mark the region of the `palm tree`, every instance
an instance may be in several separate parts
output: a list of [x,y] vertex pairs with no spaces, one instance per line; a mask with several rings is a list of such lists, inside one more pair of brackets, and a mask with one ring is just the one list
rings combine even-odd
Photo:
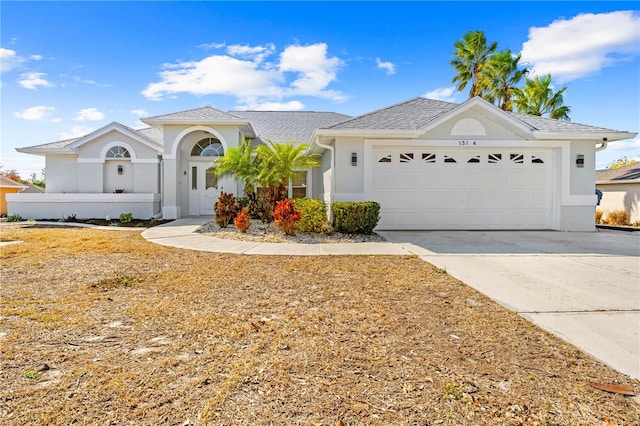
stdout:
[[569,115],[570,107],[564,105],[563,94],[567,88],[566,86],[554,92],[551,84],[552,78],[549,73],[541,77],[537,76],[533,79],[527,78],[523,88],[513,90],[513,103],[519,113],[541,116],[547,115],[549,118],[570,121]]
[[455,50],[451,55],[455,58],[450,62],[457,74],[452,80],[453,83],[457,83],[456,90],[460,91],[464,90],[468,83],[472,83],[469,94],[469,99],[475,96],[482,96],[486,85],[483,75],[483,70],[491,54],[497,49],[497,42],[491,43],[488,47],[485,35],[483,31],[471,31],[464,34],[462,39],[454,43]]
[[[269,141],[252,150],[250,144],[244,140],[239,147],[228,148],[224,157],[219,158],[213,163],[217,166],[216,171],[217,176],[233,176],[237,179],[243,180],[245,184],[245,191],[251,202],[255,202],[255,208],[266,222],[270,222],[275,204],[279,201],[287,198],[289,181],[294,178],[296,172],[304,171],[321,165],[317,158],[305,155],[308,149],[308,145],[291,142],[280,144]],[[259,194],[254,194],[254,188],[257,184],[260,188]]]
[[496,53],[492,55],[487,63],[483,73],[486,80],[487,87],[487,91],[484,98],[490,102],[496,103],[498,107],[505,111],[513,111],[511,99],[512,92],[529,71],[527,68],[519,69],[519,63],[521,55],[514,56],[511,51],[508,49]]
[[260,170],[254,155],[252,152],[250,142],[243,139],[239,146],[227,149],[224,156],[217,158],[214,162],[216,175],[219,177],[234,176],[236,179],[244,181],[244,188],[245,194],[249,195],[253,194],[258,174]]

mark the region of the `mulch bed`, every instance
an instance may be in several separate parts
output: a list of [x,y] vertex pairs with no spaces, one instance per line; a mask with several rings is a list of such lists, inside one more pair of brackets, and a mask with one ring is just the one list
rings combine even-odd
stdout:
[[135,233],[78,228],[35,228],[28,224],[2,225],[3,240],[23,242],[1,247],[0,330],[0,422],[4,425],[44,424],[159,425],[250,424],[363,425],[640,425],[639,398],[592,388],[589,381],[624,385],[640,393],[640,382],[611,369],[427,263],[413,256],[253,256],[210,253],[170,248],[149,243]]

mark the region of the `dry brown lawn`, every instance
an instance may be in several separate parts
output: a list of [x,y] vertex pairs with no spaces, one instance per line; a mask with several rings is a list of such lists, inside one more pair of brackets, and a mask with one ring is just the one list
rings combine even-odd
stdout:
[[2,241],[23,241],[1,248],[1,362],[0,425],[53,424],[154,425],[472,425],[640,425],[640,406],[636,399],[591,388],[588,381],[625,384],[640,392],[640,383],[605,366],[418,258],[359,256],[276,257],[216,254],[162,247],[142,240],[139,231],[106,231],[72,228],[44,228],[32,225],[2,225]]

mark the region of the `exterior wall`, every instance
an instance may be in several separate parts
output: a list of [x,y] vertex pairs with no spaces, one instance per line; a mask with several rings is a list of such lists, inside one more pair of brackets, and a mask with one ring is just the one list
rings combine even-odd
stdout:
[[103,193],[103,172],[104,164],[100,163],[78,163],[78,192],[83,193]]
[[7,215],[8,210],[7,208],[6,195],[9,194],[14,194],[18,193],[20,189],[19,187],[11,188],[6,188],[0,187],[0,215]]
[[635,223],[640,221],[640,182],[632,183],[597,184],[596,187],[601,190],[603,194],[600,205],[596,208],[604,212],[604,218],[606,218],[607,212],[618,210],[623,210],[628,211],[630,223]]
[[571,232],[596,232],[595,221],[595,206],[585,206],[565,205],[561,207],[560,216],[560,222],[557,230]]
[[104,218],[109,216],[116,218],[123,213],[132,213],[134,218],[141,219],[149,219],[160,213],[160,194],[124,194],[11,194],[7,196],[9,214],[18,214],[25,219],[57,219],[75,214],[78,219]]
[[[123,189],[126,193],[135,192],[134,186],[135,182],[134,177],[134,167],[138,166],[138,164],[132,164],[131,160],[127,159],[115,159],[111,160],[107,160],[102,164],[98,165],[103,169],[103,189],[99,192],[108,193],[112,193],[117,189]],[[118,167],[122,166],[122,174],[118,174]]]
[[[363,138],[337,138],[335,145],[335,162],[336,174],[335,201],[364,201],[364,172],[365,168],[364,157],[364,142]],[[353,166],[351,160],[353,152],[357,155],[357,165]]]
[[45,159],[45,165],[47,172],[45,193],[75,193],[79,192],[79,180],[77,156],[73,155],[47,155]]

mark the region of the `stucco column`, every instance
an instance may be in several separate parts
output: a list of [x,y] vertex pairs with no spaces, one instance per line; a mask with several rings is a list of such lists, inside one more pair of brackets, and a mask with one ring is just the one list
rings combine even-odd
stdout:
[[163,219],[176,219],[181,217],[181,208],[179,205],[177,195],[177,161],[174,157],[173,159],[164,159],[163,163],[164,187],[162,205],[162,213]]

